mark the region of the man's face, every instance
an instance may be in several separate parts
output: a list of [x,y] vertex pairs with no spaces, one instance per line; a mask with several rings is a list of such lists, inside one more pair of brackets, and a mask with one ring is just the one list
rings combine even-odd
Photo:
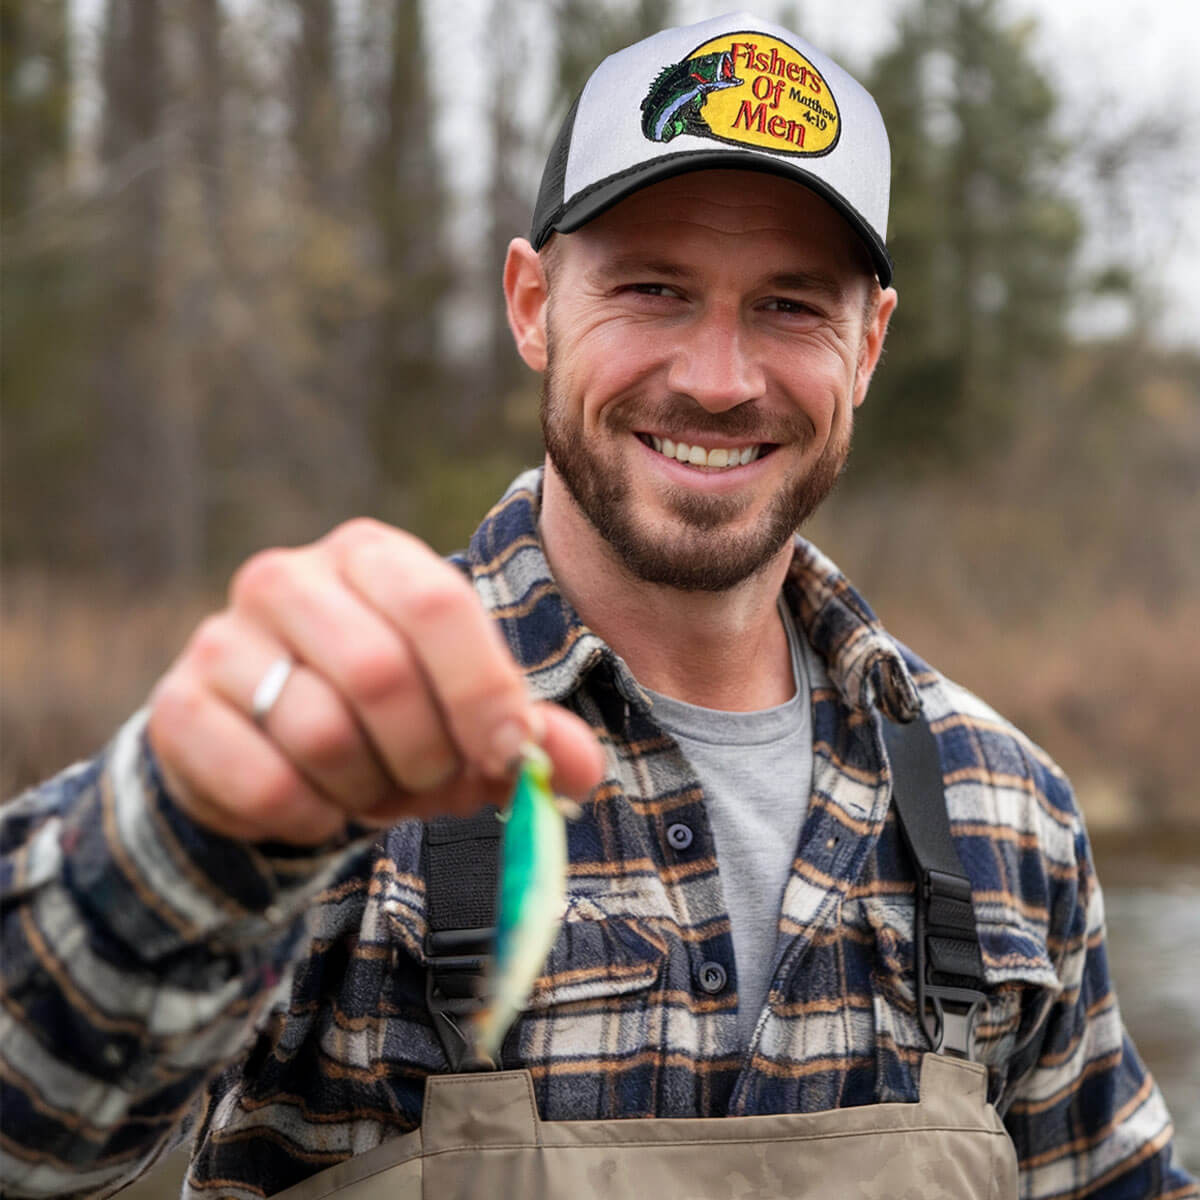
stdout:
[[772,561],[833,486],[849,453],[853,408],[863,399],[895,295],[887,292],[879,304],[862,249],[842,220],[825,203],[793,182],[760,173],[705,170],[646,187],[573,235],[558,238],[551,271],[542,419],[549,460],[584,515],[631,572],[646,580],[688,590],[724,591]]

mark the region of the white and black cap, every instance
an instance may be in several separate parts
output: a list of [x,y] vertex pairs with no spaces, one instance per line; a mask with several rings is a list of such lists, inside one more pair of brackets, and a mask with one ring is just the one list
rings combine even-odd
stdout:
[[832,205],[865,243],[882,287],[891,283],[892,265],[885,243],[889,197],[890,153],[886,131],[875,101],[859,83],[823,53],[783,27],[742,11],[659,33],[609,56],[596,68],[565,119],[547,161],[535,207],[530,240],[538,250],[553,232],[571,233],[635,191],[666,178],[694,170],[716,168],[758,170],[796,180]]

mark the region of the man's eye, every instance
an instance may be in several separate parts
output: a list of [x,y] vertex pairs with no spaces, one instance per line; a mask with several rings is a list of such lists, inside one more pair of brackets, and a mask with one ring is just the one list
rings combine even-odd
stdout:
[[637,294],[651,296],[667,296],[676,294],[673,288],[669,285],[658,283],[643,282],[629,285],[627,290],[631,291]]
[[810,305],[802,301],[787,298],[775,297],[768,301],[765,306],[768,310],[790,314],[809,315],[815,311]]

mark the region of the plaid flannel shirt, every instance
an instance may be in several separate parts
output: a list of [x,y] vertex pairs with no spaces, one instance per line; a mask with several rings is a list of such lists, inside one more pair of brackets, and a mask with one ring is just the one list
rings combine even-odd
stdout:
[[[970,878],[990,996],[977,1029],[992,1091],[1017,1147],[1024,1197],[1196,1197],[1196,1188],[1172,1161],[1170,1117],[1123,1030],[1106,967],[1102,907],[1082,823],[1066,779],[1045,754],[983,704],[894,642],[834,565],[799,538],[784,595],[825,668],[812,681],[814,763],[811,801],[779,915],[770,993],[749,1046],[739,1043],[737,974],[724,891],[700,784],[620,658],[578,619],[552,580],[537,534],[540,475],[519,477],[459,558],[538,696],[570,707],[590,724],[607,748],[608,774],[570,830],[570,881],[565,923],[529,1005],[505,1043],[505,1065],[529,1068],[544,1119],[635,1118],[795,1112],[917,1098],[919,1061],[927,1046],[915,1016],[912,973],[913,874],[897,835],[875,709],[905,720],[922,705],[940,744],[953,837]],[[262,1197],[419,1124],[424,1078],[447,1067],[425,1006],[425,894],[416,821],[312,851],[238,844],[201,831],[165,795],[137,716],[101,756],[29,792],[3,809],[4,983],[0,1023],[0,1176],[9,1195],[109,1194],[185,1136],[195,1136],[187,1196]],[[689,844],[666,833],[680,823],[693,833]]]

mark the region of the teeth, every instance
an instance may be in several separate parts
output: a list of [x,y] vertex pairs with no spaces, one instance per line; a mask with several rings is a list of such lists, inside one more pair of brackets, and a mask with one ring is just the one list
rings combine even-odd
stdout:
[[752,445],[741,448],[718,448],[706,451],[702,446],[674,442],[670,439],[650,435],[650,440],[655,450],[669,458],[673,458],[682,463],[713,468],[730,468],[750,463],[759,457],[761,449],[760,445]]

